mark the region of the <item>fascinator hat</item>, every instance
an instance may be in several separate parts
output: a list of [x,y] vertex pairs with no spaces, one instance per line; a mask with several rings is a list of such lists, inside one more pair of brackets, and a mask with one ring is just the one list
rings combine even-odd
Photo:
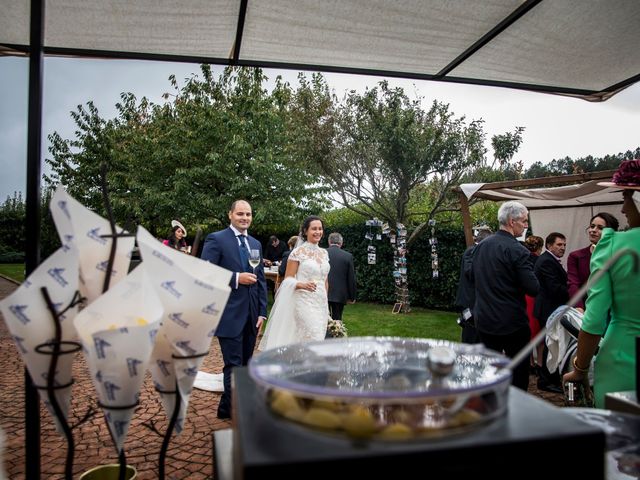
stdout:
[[622,162],[613,176],[612,181],[608,182],[598,182],[598,185],[602,186],[611,187],[618,189],[630,189],[640,191],[640,158],[638,159],[630,160]]
[[187,231],[185,227],[177,220],[172,220],[171,223],[172,228],[178,226],[184,233],[185,238],[187,235]]

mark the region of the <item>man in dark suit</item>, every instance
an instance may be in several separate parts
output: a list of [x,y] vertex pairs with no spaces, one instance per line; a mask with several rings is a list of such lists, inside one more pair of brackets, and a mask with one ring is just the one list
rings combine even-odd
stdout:
[[[514,201],[509,201],[502,204],[498,212],[499,230],[476,246],[473,255],[471,277],[475,286],[475,299],[473,311],[476,327],[483,345],[513,358],[530,341],[530,329],[526,310],[525,295],[535,296],[540,288],[529,259],[529,251],[515,239],[522,235],[528,227],[528,211],[524,205]],[[527,358],[513,369],[512,384],[523,390],[527,391],[529,380],[529,363]]]
[[265,263],[268,267],[274,262],[280,262],[286,249],[286,245],[282,242],[274,235],[269,237],[269,241],[265,248],[264,253]]
[[328,276],[328,299],[330,315],[335,320],[342,320],[342,315],[344,307],[347,302],[355,303],[356,289],[356,282],[353,255],[350,253],[342,250],[343,238],[341,234],[334,232],[328,236],[329,247],[328,250],[330,269]]
[[231,224],[228,228],[208,235],[203,246],[202,258],[222,267],[235,272],[230,283],[231,293],[215,334],[219,342],[223,358],[224,391],[221,398],[217,414],[219,418],[231,418],[231,369],[236,366],[246,366],[253,353],[258,332],[266,317],[267,295],[266,285],[262,260],[254,272],[249,263],[249,250],[258,249],[262,258],[261,244],[258,240],[248,235],[247,231],[252,221],[252,211],[248,201],[238,200],[232,204],[228,214]]
[[[567,273],[560,262],[566,250],[566,238],[562,233],[552,232],[545,238],[545,245],[546,251],[538,257],[534,268],[534,272],[540,284],[540,290],[535,299],[534,308],[534,315],[540,323],[541,328],[545,326],[548,318],[555,309],[568,301],[569,297],[567,281]],[[539,371],[538,388],[543,390],[561,393],[559,374],[549,372],[546,366],[547,349],[545,344],[543,352],[542,366]]]
[[474,324],[473,313],[473,305],[475,301],[475,289],[471,277],[471,272],[473,255],[476,245],[492,234],[490,227],[485,227],[477,230],[474,240],[474,245],[470,247],[464,252],[462,257],[458,288],[455,303],[459,310],[460,315],[457,321],[462,329],[460,342],[470,344],[480,343],[480,339]]

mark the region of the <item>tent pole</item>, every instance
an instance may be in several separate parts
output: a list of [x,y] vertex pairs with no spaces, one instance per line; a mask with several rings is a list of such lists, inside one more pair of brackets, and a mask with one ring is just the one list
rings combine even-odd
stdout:
[[471,221],[469,205],[467,198],[464,192],[459,191],[459,196],[461,208],[466,245],[467,247],[472,246],[474,242]]
[[[25,254],[25,267],[27,276],[34,271],[40,263],[41,173],[42,96],[44,25],[45,0],[31,0],[30,28],[29,75],[27,171],[26,180],[26,234],[27,242]],[[25,367],[25,473],[27,479],[40,479],[40,405],[38,393]]]

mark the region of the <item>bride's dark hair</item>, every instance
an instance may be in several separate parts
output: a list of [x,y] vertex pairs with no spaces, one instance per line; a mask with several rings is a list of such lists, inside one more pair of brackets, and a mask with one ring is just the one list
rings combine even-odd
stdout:
[[308,217],[303,221],[303,222],[300,229],[299,236],[302,240],[306,241],[307,239],[306,233],[312,221],[320,221],[324,230],[324,223],[322,219],[318,216],[313,215]]

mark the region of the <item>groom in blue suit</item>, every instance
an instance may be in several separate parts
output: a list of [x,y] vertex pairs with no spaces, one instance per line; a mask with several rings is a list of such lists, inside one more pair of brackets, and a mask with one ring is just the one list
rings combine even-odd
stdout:
[[[246,233],[252,221],[252,212],[250,204],[243,200],[237,200],[232,204],[228,214],[231,225],[224,230],[209,234],[205,241],[201,258],[234,272],[230,283],[231,293],[215,334],[218,338],[223,358],[224,391],[220,401],[217,414],[218,418],[227,419],[231,417],[231,369],[236,366],[246,366],[253,353],[258,332],[266,318],[267,292],[262,259],[262,251],[260,242]],[[253,249],[260,250],[260,263],[254,274],[249,262],[249,252]]]

